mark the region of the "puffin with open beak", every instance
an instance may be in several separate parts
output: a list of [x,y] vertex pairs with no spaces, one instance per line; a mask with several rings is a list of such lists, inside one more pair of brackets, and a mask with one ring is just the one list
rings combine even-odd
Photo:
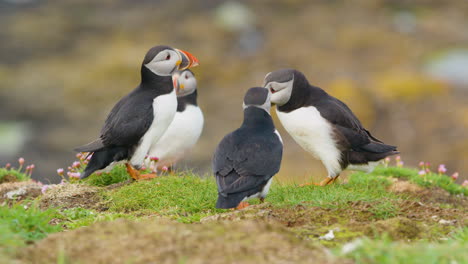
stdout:
[[151,168],[155,171],[164,167],[170,168],[188,152],[197,142],[203,130],[204,119],[203,114],[197,103],[197,81],[193,72],[187,69],[183,71],[175,73],[173,76],[174,86],[176,90],[177,98],[177,110],[173,120],[168,129],[157,143],[151,147],[148,157],[145,162],[147,167]]
[[148,51],[141,66],[141,82],[136,88],[117,102],[107,117],[98,139],[86,145],[76,148],[76,152],[88,152],[92,157],[80,178],[86,178],[94,172],[104,169],[114,162],[126,161],[127,171],[134,180],[153,178],[155,174],[140,175],[139,171],[151,146],[157,143],[168,128],[174,117],[177,107],[177,100],[172,76],[175,72],[199,65],[198,60],[190,53],[164,45],[160,45],[152,48]]

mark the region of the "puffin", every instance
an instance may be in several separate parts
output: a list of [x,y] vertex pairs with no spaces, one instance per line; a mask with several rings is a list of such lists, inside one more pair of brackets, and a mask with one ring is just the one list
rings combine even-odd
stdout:
[[217,147],[214,154],[212,164],[213,172],[216,178],[218,193],[216,208],[220,208],[224,209],[233,208],[242,209],[249,205],[246,200],[253,198],[259,198],[262,203],[268,192],[272,182],[273,177],[280,169],[283,150],[283,145],[281,137],[274,125],[270,112],[271,105],[270,100],[271,94],[268,89],[261,87],[254,87],[249,89],[245,95],[243,103],[244,117],[242,125],[236,130],[225,136],[221,141]]
[[163,45],[158,45],[150,49],[146,54],[141,66],[141,82],[136,88],[117,102],[107,117],[98,139],[88,144],[75,148],[76,152],[88,152],[91,158],[80,178],[84,179],[96,171],[104,169],[110,165],[122,161],[126,162],[127,171],[134,180],[153,178],[155,174],[148,174],[140,175],[139,171],[149,150],[162,136],[172,121],[177,107],[177,102],[172,75],[177,71],[199,65],[197,58],[188,52]]
[[388,145],[375,137],[366,129],[348,106],[322,89],[309,83],[304,74],[294,69],[282,69],[268,73],[265,77],[263,86],[272,92],[271,102],[276,105],[277,115],[284,128],[300,146],[322,162],[328,172],[328,177],[319,183],[313,184],[323,186],[334,182],[343,170],[347,169],[368,172],[372,172],[381,160],[387,157],[398,153],[396,146]]
[[173,76],[177,99],[177,109],[172,122],[164,134],[156,144],[151,147],[148,156],[145,162],[147,168],[151,168],[155,171],[164,167],[170,168],[188,152],[196,143],[200,137],[203,129],[204,119],[203,113],[197,103],[197,81],[193,72],[187,69],[183,71],[175,73]]

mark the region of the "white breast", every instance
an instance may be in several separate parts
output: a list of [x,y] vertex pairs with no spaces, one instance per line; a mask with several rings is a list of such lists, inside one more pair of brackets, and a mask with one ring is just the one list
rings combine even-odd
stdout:
[[[159,158],[159,161],[155,165],[156,167],[169,166],[173,164],[185,155],[197,142],[203,129],[204,118],[199,106],[187,105],[186,109],[182,112],[176,112],[175,116],[169,127],[161,138],[156,144],[152,146],[149,152],[149,156]],[[149,166],[149,160],[146,161],[148,168]]]
[[315,107],[310,106],[300,108],[288,113],[277,111],[277,115],[284,127],[297,143],[306,150],[322,161],[328,172],[330,177],[334,177],[341,172],[341,167],[340,163],[341,153],[337,147],[332,135],[333,135],[332,126],[327,120],[323,118]]
[[142,165],[145,157],[150,149],[150,147],[160,140],[162,136],[168,128],[173,119],[176,112],[177,106],[177,100],[176,95],[174,90],[169,94],[163,95],[156,97],[153,101],[153,110],[154,118],[152,123],[150,127],[141,140],[132,157],[131,162],[132,166],[138,167]]

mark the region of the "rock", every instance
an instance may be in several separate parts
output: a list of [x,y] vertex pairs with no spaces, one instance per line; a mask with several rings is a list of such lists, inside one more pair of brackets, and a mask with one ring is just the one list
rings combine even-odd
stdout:
[[325,240],[329,241],[334,239],[335,237],[334,232],[333,230],[329,230],[329,232],[328,233],[324,235],[319,237],[319,240]]

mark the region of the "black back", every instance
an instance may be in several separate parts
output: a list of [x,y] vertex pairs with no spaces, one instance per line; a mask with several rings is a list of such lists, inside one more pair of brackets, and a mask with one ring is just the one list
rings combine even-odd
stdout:
[[290,99],[286,104],[277,107],[278,112],[279,111],[288,113],[302,107],[314,106],[319,111],[321,116],[330,122],[333,126],[337,140],[342,150],[367,151],[381,153],[391,151],[396,151],[396,147],[384,144],[379,140],[371,135],[369,131],[364,128],[359,120],[348,106],[338,99],[330,95],[320,88],[309,84],[308,79],[300,72],[294,69],[294,81],[293,88]]
[[282,157],[283,146],[279,138],[275,133],[275,128],[270,115],[262,109],[255,107],[249,107],[244,110],[244,120],[241,127],[233,132],[224,137],[216,149],[213,160],[213,171],[216,177],[219,196],[217,206],[219,208],[232,208],[237,206],[240,201],[244,198],[257,193],[261,191],[271,177],[279,171]]

